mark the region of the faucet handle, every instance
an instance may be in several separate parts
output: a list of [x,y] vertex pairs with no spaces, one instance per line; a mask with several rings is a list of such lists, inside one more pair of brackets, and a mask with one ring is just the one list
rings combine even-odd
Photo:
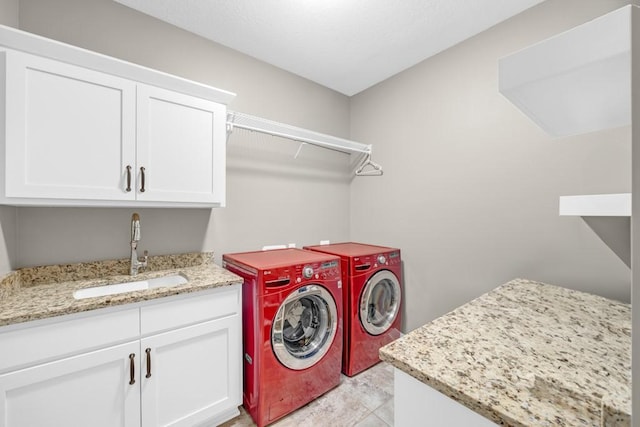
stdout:
[[148,258],[148,252],[146,249],[143,253],[143,257],[138,260],[140,262],[140,266],[142,267],[146,267],[147,266]]

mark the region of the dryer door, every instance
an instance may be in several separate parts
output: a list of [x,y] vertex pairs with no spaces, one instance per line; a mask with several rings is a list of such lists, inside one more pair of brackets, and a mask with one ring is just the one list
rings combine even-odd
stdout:
[[388,270],[382,270],[373,275],[367,282],[362,293],[359,306],[360,320],[366,331],[372,335],[379,335],[387,331],[391,326],[399,313],[401,297],[400,285],[396,276]]
[[332,344],[337,330],[337,309],[335,301],[331,295],[324,287],[317,285],[308,285],[300,288],[290,293],[278,310],[274,319],[271,335],[272,346],[276,356],[281,363],[291,369],[301,370],[312,366],[322,359]]

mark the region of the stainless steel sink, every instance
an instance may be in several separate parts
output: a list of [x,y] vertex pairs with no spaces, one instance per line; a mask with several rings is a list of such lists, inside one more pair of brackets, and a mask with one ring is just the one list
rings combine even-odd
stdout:
[[75,299],[81,299],[105,296],[130,292],[157,288],[162,287],[172,287],[188,283],[187,277],[182,274],[168,276],[155,278],[146,280],[98,286],[76,290],[73,294]]

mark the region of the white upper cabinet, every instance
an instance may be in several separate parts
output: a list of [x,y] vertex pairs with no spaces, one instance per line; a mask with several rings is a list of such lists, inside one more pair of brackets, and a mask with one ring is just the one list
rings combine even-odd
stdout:
[[178,202],[190,202],[220,204],[224,204],[225,144],[215,143],[226,139],[226,108],[221,104],[146,85],[138,85],[137,100],[137,192],[138,200],[157,202],[167,200]]
[[135,200],[135,191],[126,192],[127,165],[135,165],[135,103],[136,87],[133,82],[105,74],[35,56],[13,51],[4,52],[6,64],[6,88],[5,197],[10,198],[125,200]]
[[546,132],[553,137],[562,137],[629,125],[631,120],[631,74],[630,69],[631,11],[633,6],[629,5],[501,59],[499,63],[499,90],[505,96]]
[[169,207],[219,207],[225,204],[226,104],[234,95],[214,88],[43,38],[0,26],[0,203],[12,205]]

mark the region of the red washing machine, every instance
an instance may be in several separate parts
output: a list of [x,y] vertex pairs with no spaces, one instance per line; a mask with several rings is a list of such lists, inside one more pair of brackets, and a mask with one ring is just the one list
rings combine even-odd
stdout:
[[276,250],[230,254],[223,255],[223,266],[244,278],[243,291],[243,321],[244,373],[243,405],[259,427],[269,424],[313,400],[339,384],[342,360],[343,333],[342,310],[342,283],[339,257],[297,249]]
[[340,243],[335,244],[305,247],[305,249],[340,256],[343,282],[344,322],[344,344],[342,372],[349,376],[355,375],[379,362],[379,348],[400,337],[401,319],[401,258],[399,249],[356,243]]

